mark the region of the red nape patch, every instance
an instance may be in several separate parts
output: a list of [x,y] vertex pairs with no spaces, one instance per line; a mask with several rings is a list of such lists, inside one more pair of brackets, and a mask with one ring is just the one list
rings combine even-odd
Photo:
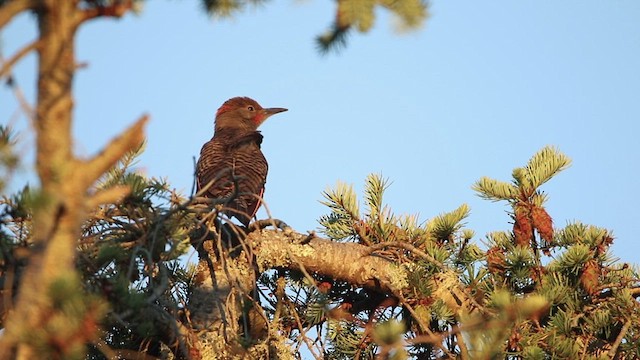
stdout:
[[217,110],[216,115],[217,116],[234,108],[234,106],[227,101]]
[[217,110],[216,115],[217,116],[228,111],[232,110],[249,105],[253,105],[257,109],[261,108],[259,104],[254,100],[250,98],[246,97],[235,97],[225,101],[221,107]]

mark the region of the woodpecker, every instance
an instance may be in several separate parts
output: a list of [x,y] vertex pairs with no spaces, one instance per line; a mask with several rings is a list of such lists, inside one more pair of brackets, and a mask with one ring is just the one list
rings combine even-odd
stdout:
[[245,97],[235,97],[226,101],[217,111],[215,119],[214,134],[211,140],[203,145],[197,165],[196,175],[198,192],[208,186],[206,190],[202,195],[209,198],[229,198],[229,202],[225,206],[224,211],[227,215],[236,217],[243,225],[247,226],[261,205],[268,169],[268,164],[260,148],[263,138],[262,134],[257,129],[268,117],[288,110],[284,108],[264,108],[251,98]]

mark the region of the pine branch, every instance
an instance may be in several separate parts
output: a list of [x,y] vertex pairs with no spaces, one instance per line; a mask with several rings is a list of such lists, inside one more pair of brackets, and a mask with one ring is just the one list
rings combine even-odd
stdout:
[[325,55],[331,51],[338,51],[346,46],[347,37],[349,34],[350,26],[340,25],[336,20],[325,33],[316,37],[316,41],[317,47],[321,54]]
[[81,162],[82,171],[80,172],[83,176],[82,182],[86,188],[90,186],[105,173],[111,168],[128,152],[138,147],[144,140],[144,136],[143,129],[149,119],[148,115],[144,115],[135,123],[119,136],[112,140],[98,155],[87,161]]
[[387,181],[377,174],[371,174],[366,177],[364,193],[365,193],[365,201],[369,210],[368,213],[369,217],[375,219],[380,218],[383,210],[383,196],[385,191],[388,187]]
[[483,177],[475,183],[471,188],[478,193],[477,195],[484,199],[494,201],[499,201],[503,200],[507,201],[511,201],[517,198],[519,193],[517,188],[511,184],[486,177]]
[[532,188],[536,189],[549,180],[558,173],[570,166],[571,160],[554,147],[546,146],[535,154],[529,161],[524,169],[527,178]]
[[470,211],[468,205],[464,204],[458,208],[448,213],[441,214],[437,216],[428,223],[427,229],[430,230],[438,241],[452,240],[453,234],[459,230],[465,225],[461,222],[469,215]]
[[366,287],[375,290],[388,292],[392,289],[401,289],[408,285],[406,269],[400,268],[394,263],[372,254],[371,247],[354,243],[341,243],[317,237],[305,242],[307,235],[291,232],[264,230],[260,232],[253,232],[247,236],[247,243],[252,244],[260,268],[286,268],[299,271],[303,268],[308,272],[326,276],[339,281],[346,281],[356,286]]
[[404,242],[383,242],[369,246],[369,254],[373,254],[375,251],[384,249],[389,247],[394,248],[400,248],[409,251],[413,253],[418,257],[431,263],[444,270],[444,265],[440,262],[430,255],[419,249],[411,244]]
[[428,2],[421,0],[405,0],[401,1],[389,0],[381,0],[381,4],[392,12],[392,14],[398,17],[397,28],[401,31],[415,29],[421,26],[429,16],[428,7]]
[[87,201],[87,209],[93,209],[103,204],[112,204],[117,203],[120,201],[131,192],[131,187],[124,185],[118,185],[99,191],[92,195]]
[[361,32],[366,32],[371,29],[375,20],[374,7],[376,4],[375,0],[340,0],[337,2],[338,6],[337,10],[339,15],[337,19],[340,26],[343,27],[349,27],[354,26]]
[[235,0],[201,0],[201,3],[204,9],[210,16],[229,17],[242,9],[244,5],[241,1]]

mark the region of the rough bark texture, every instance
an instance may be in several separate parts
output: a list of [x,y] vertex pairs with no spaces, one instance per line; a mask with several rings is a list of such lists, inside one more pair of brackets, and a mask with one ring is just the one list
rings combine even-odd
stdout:
[[[190,322],[199,334],[199,349],[190,351],[204,359],[255,358],[265,358],[277,352],[276,358],[287,358],[291,351],[275,329],[267,329],[259,309],[255,307],[246,312],[247,296],[251,296],[256,283],[257,273],[276,268],[281,268],[319,274],[386,293],[398,293],[408,285],[408,269],[373,254],[370,247],[354,243],[340,243],[325,239],[311,237],[288,230],[260,230],[250,233],[244,241],[244,251],[234,258],[217,256],[217,252],[212,240],[205,241],[201,250],[196,281],[197,287],[191,295],[189,307]],[[253,345],[248,347],[242,345],[241,327],[243,323],[249,326]],[[246,253],[252,253],[254,260],[250,260]]]
[[[43,329],[54,311],[48,293],[56,280],[70,281],[74,273],[75,246],[87,209],[86,204],[95,204],[87,191],[102,173],[114,164],[127,151],[139,145],[143,139],[142,128],[147,118],[140,120],[120,137],[107,146],[103,152],[91,160],[77,159],[72,152],[72,110],[73,106],[72,85],[76,65],[74,55],[74,41],[77,28],[83,18],[83,10],[79,9],[76,1],[45,0],[41,1],[10,1],[0,10],[0,27],[9,21],[14,14],[29,9],[36,9],[39,33],[37,99],[35,118],[37,150],[36,157],[36,168],[40,181],[38,200],[33,217],[33,245],[28,267],[23,278],[15,308],[8,317],[0,348],[0,358],[8,358],[12,356],[23,359],[37,358],[30,336],[31,329]],[[63,343],[88,340],[87,339],[59,339]],[[101,195],[100,201],[110,201],[109,196]],[[121,193],[112,195],[121,197]]]
[[329,240],[315,237],[311,238],[305,235],[289,231],[281,231],[263,230],[249,234],[247,241],[253,246],[259,269],[284,268],[298,270],[325,275],[337,280],[346,281],[356,286],[361,286],[384,292],[390,292],[397,291],[407,286],[407,270],[395,263],[373,254],[370,247],[355,243],[339,243]]

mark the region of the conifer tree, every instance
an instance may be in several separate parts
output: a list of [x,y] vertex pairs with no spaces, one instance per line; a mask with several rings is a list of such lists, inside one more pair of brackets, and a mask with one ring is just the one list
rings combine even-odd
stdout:
[[[541,186],[569,166],[569,159],[553,147],[544,147],[525,166],[514,169],[511,183],[483,177],[473,187],[483,199],[506,202],[511,208],[508,230],[492,232],[480,241],[464,222],[471,210],[465,204],[423,222],[414,215],[397,215],[382,200],[388,183],[380,174],[367,177],[361,201],[350,185],[341,183],[323,193],[328,213],[319,219],[320,232],[299,233],[277,219],[261,220],[247,226],[236,225],[224,216],[226,199],[204,199],[199,193],[179,194],[164,180],[146,177],[136,170],[135,161],[144,148],[143,135],[145,116],[91,159],[79,159],[71,150],[72,81],[75,69],[73,41],[78,25],[101,16],[121,16],[132,10],[139,1],[104,1],[0,0],[0,28],[22,11],[35,10],[41,37],[1,64],[0,76],[10,76],[12,65],[28,52],[38,50],[40,73],[35,119],[38,150],[36,167],[42,186],[4,195],[0,209],[0,278],[2,283],[0,358],[130,359],[139,358],[195,359],[299,358],[302,351],[324,359],[485,358],[575,359],[640,357],[639,283],[637,267],[617,262],[608,250],[614,239],[609,230],[577,222],[555,229]],[[368,3],[338,1],[337,32],[353,26],[363,32],[371,27],[375,3],[396,11],[410,25],[420,23],[427,13],[422,2]],[[19,160],[9,130],[0,128],[1,189]],[[225,15],[243,7],[244,2],[204,2],[209,11]],[[178,259],[196,247],[198,264],[185,264]]]

